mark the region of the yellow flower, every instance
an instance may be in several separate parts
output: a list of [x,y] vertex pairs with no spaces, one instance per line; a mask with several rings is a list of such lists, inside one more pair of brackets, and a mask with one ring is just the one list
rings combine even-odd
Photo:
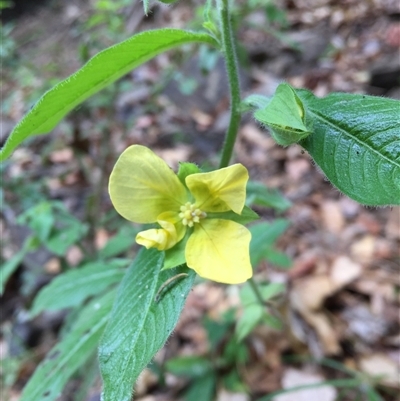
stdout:
[[251,235],[248,229],[236,222],[220,218],[212,218],[212,214],[231,211],[241,215],[245,202],[248,171],[243,165],[237,164],[211,172],[190,174],[185,179],[185,186],[163,160],[146,147],[138,145],[133,145],[126,149],[119,158],[110,176],[109,191],[112,202],[118,213],[128,220],[138,223],[158,223],[160,227],[140,232],[136,238],[136,242],[148,248],[153,247],[161,251],[170,249],[182,240],[188,229],[191,232],[186,244],[185,255],[187,266],[193,269],[202,277],[223,283],[234,284],[244,282],[252,276],[252,270],[249,254],[249,246]]

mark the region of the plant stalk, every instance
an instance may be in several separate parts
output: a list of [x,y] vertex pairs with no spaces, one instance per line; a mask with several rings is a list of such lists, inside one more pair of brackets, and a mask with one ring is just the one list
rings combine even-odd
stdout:
[[227,167],[231,159],[241,117],[240,105],[241,99],[238,67],[236,54],[236,50],[229,10],[228,0],[218,0],[218,3],[220,15],[221,37],[229,84],[231,101],[231,110],[230,120],[223,147],[219,168]]
[[[231,106],[231,110],[230,120],[223,147],[219,168],[227,167],[232,156],[234,146],[236,139],[241,118],[241,113],[240,106],[241,100],[239,74],[236,51],[236,46],[231,21],[228,0],[218,0],[218,3],[220,15],[221,35],[230,90]],[[265,304],[258,287],[253,278],[250,278],[249,283],[258,301],[261,305]]]
[[265,303],[263,299],[260,291],[253,277],[251,277],[248,281],[253,291],[256,298],[260,305],[265,305]]

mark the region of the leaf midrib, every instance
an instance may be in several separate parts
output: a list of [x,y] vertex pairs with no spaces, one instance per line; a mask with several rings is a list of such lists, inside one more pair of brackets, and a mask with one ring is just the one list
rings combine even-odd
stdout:
[[[160,274],[161,270],[158,270],[157,280],[148,280],[155,284],[151,286],[148,296],[149,301],[146,308],[144,308],[144,316],[140,325],[137,331],[137,335],[132,337],[130,344],[134,349],[140,337],[143,332],[143,329],[150,313],[151,307],[156,289],[156,285],[158,281]],[[126,377],[126,373],[128,370],[128,366],[132,366],[140,364],[142,361],[138,361],[138,354],[134,354],[132,351],[126,360],[121,362],[121,371],[122,371],[120,383],[118,385],[118,393],[124,395],[124,388],[123,383],[125,382],[124,377]],[[127,320],[127,325],[130,322]],[[137,363],[131,363],[135,361]],[[157,260],[158,263],[158,257]]]
[[385,155],[380,152],[376,149],[372,147],[347,131],[338,125],[336,125],[331,121],[327,119],[322,115],[315,111],[309,108],[308,111],[315,116],[315,118],[320,120],[326,124],[341,132],[341,134],[342,134],[352,139],[356,142],[381,158],[384,159],[390,164],[398,168],[400,168],[400,163],[398,163],[394,160],[392,160]]

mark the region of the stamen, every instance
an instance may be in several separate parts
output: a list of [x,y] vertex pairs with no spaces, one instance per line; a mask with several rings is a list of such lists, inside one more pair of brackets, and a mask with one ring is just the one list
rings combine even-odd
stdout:
[[190,203],[191,202],[187,202],[186,204],[180,207],[180,211],[179,216],[182,220],[183,225],[190,227],[193,227],[194,223],[199,223],[201,219],[206,218],[207,214],[199,209],[200,208],[195,208],[195,205]]

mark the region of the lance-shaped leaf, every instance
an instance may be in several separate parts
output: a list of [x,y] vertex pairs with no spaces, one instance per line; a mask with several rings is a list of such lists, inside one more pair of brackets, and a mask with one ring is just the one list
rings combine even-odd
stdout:
[[5,160],[21,142],[34,135],[49,133],[65,115],[75,107],[94,94],[112,83],[133,69],[159,54],[172,48],[186,43],[199,42],[218,45],[213,37],[205,33],[198,33],[177,29],[160,29],[140,33],[122,42],[104,50],[97,54],[75,73],[59,83],[43,95],[12,131],[6,143],[0,152],[0,161]]
[[55,401],[60,395],[65,385],[71,377],[77,370],[81,366],[92,356],[98,343],[100,337],[108,320],[108,316],[111,309],[113,300],[115,296],[115,291],[111,291],[100,298],[93,299],[90,303],[83,308],[72,328],[49,353],[37,368],[24,389],[21,399],[21,401]]
[[191,270],[184,268],[162,270],[164,254],[154,249],[147,250],[143,248],[129,268],[120,286],[110,319],[101,341],[99,350],[100,368],[103,379],[103,401],[130,401],[132,396],[132,389],[139,375],[166,341],[172,332],[178,320],[186,298],[193,284],[195,273]]
[[102,292],[108,287],[116,283],[122,279],[124,271],[121,269],[127,265],[126,261],[112,260],[110,261],[94,261],[76,269],[72,269],[58,276],[49,284],[43,288],[35,298],[30,314],[32,317],[45,310],[59,310],[65,308],[74,307],[78,306],[91,296],[96,295]]

